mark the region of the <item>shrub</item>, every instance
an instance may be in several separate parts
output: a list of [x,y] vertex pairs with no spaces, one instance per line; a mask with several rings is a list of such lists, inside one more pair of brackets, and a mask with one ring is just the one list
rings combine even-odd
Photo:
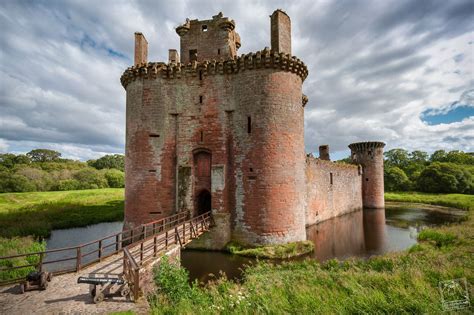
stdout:
[[35,168],[30,167],[26,167],[16,171],[16,174],[24,176],[29,179],[30,182],[35,186],[35,190],[38,191],[48,191],[52,188],[53,184],[53,181],[51,176],[46,172],[42,170]]
[[76,180],[80,182],[80,189],[87,189],[104,188],[108,187],[107,181],[104,175],[96,169],[88,167],[80,170],[76,172],[73,176]]
[[124,160],[124,156],[120,154],[115,154],[113,155],[106,155],[96,160],[91,160],[87,161],[87,164],[97,169],[117,169],[123,171],[124,171],[124,166],[125,164]]
[[57,185],[56,189],[61,191],[74,190],[80,189],[81,185],[82,184],[78,181],[74,179],[66,179],[68,180],[63,180],[59,181],[58,185]]
[[163,256],[159,265],[159,267],[154,269],[154,280],[159,293],[165,296],[173,303],[179,303],[183,299],[190,298],[192,295],[192,290],[193,290],[188,281],[189,278],[188,271],[182,267],[170,263],[167,256]]
[[125,179],[124,172],[121,171],[116,169],[107,169],[103,172],[109,187],[114,188],[123,188],[125,185]]

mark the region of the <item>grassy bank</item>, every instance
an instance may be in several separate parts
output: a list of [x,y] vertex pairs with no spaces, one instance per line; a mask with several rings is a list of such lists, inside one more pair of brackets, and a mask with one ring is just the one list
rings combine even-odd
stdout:
[[314,244],[310,241],[302,241],[300,242],[292,242],[287,244],[283,244],[262,246],[250,248],[245,248],[240,245],[235,243],[231,243],[227,245],[227,250],[231,253],[237,255],[249,257],[253,257],[265,259],[286,259],[299,256],[310,253],[314,250]]
[[388,193],[388,191],[385,195],[385,200],[388,201],[403,202],[418,203],[422,203],[456,208],[465,210],[474,209],[474,195],[454,194],[431,194],[415,192],[406,192]]
[[30,236],[39,237],[47,237],[52,229],[58,229],[84,226],[97,223],[104,222],[118,221],[123,219],[123,189],[97,189],[93,190],[62,191],[54,192],[8,193],[0,194],[0,237]]
[[[97,189],[89,190],[46,192],[12,193],[0,193],[0,256],[5,256],[45,250],[46,244],[39,239],[49,236],[52,229],[79,227],[102,222],[118,221],[123,219],[123,189]],[[36,263],[38,259],[37,255],[25,258],[21,258],[5,261],[0,261],[0,267],[11,267]],[[0,272],[0,281],[24,276],[32,269],[18,269],[11,272]]]
[[[474,218],[470,215],[467,220],[460,224],[424,230],[420,234],[420,243],[403,252],[384,255],[367,260],[353,260],[342,262],[334,260],[321,264],[311,260],[274,265],[261,262],[246,269],[242,283],[222,279],[203,287],[196,285],[188,285],[186,270],[163,264],[154,280],[160,287],[159,292],[150,301],[154,314],[262,313],[315,313],[319,314],[334,313],[342,314],[363,313],[423,313],[438,314],[443,312],[438,287],[439,281],[465,277],[470,285],[470,296],[474,295],[474,259],[472,252],[474,245]],[[463,196],[459,199],[446,195],[441,201],[443,205],[455,199],[461,208],[473,211],[474,196]],[[427,195],[424,200],[437,201]]]

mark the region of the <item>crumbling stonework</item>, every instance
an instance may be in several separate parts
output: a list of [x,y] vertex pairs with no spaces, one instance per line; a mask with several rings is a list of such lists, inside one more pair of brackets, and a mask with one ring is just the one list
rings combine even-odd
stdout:
[[[289,16],[277,9],[271,17],[271,49],[266,48],[255,53],[237,56],[241,38],[235,31],[235,22],[220,13],[209,20],[188,20],[176,29],[181,41],[180,54],[174,49],[170,49],[168,63],[143,61],[146,56],[142,51],[136,55],[135,66],[128,68],[120,79],[127,93],[125,226],[130,227],[179,212],[187,211],[194,216],[212,210],[218,225],[204,243],[213,242],[212,248],[231,240],[253,245],[258,244],[283,243],[306,239],[305,228],[308,212],[317,211],[320,219],[360,207],[356,182],[361,177],[352,165],[351,171],[335,169],[344,179],[338,182],[332,202],[335,210],[322,215],[326,209],[316,201],[330,198],[321,196],[326,188],[318,187],[322,169],[318,171],[307,163],[304,150],[304,107],[309,99],[302,92],[302,84],[308,74],[306,65],[291,54],[291,24]],[[146,47],[146,41],[140,34],[136,47]],[[342,204],[338,204],[340,196],[344,196],[344,191],[351,195]],[[307,192],[316,185],[317,192]],[[314,180],[308,181],[309,174]]]

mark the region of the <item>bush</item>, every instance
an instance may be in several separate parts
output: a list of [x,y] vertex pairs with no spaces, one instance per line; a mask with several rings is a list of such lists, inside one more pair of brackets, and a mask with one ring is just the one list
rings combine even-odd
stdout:
[[403,170],[398,167],[387,167],[384,171],[384,183],[386,191],[404,191],[409,189],[411,184],[407,176]]
[[108,169],[103,172],[106,179],[109,187],[114,188],[123,188],[125,185],[125,179],[124,172],[121,171],[116,169]]
[[0,193],[7,192],[26,192],[35,191],[36,189],[35,185],[26,177],[22,175],[12,174],[13,173],[2,171],[4,172],[0,172]]
[[24,176],[29,179],[30,182],[35,186],[35,190],[38,191],[48,191],[52,189],[53,183],[52,177],[46,172],[42,170],[35,168],[30,167],[26,167],[16,171],[16,174]]
[[159,267],[154,269],[154,280],[159,293],[163,295],[170,300],[171,303],[179,303],[182,299],[191,298],[193,290],[188,281],[189,278],[188,271],[182,267],[170,263],[167,256],[163,256],[159,265]]
[[102,173],[95,169],[90,167],[77,171],[73,176],[80,184],[80,189],[86,189],[107,188],[108,186],[107,181],[105,177]]
[[58,185],[57,185],[56,189],[62,191],[72,190],[76,190],[80,189],[81,185],[82,184],[78,181],[74,179],[66,179],[68,180],[63,180],[59,181]]
[[87,164],[97,169],[117,169],[123,171],[124,171],[124,166],[125,164],[124,160],[124,156],[120,154],[115,154],[113,155],[106,155],[96,160],[91,160],[87,161]]

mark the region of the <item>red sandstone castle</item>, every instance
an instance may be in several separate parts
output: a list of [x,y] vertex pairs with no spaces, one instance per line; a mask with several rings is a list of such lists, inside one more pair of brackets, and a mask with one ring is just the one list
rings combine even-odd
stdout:
[[175,29],[180,37],[180,52],[170,49],[168,63],[147,61],[147,42],[141,33],[135,33],[135,65],[124,72],[120,80],[126,91],[126,178],[125,227],[131,227],[182,211],[197,215],[211,210],[217,226],[200,241],[200,245],[209,248],[221,248],[230,240],[248,244],[284,243],[306,239],[305,226],[365,207],[377,208],[384,207],[383,164],[383,142],[367,142],[350,144],[354,165],[330,162],[327,145],[320,147],[320,159],[304,154],[304,109],[307,99],[302,93],[302,84],[308,74],[307,66],[291,53],[291,24],[289,15],[278,9],[271,16],[271,47],[254,53],[238,56],[237,52],[241,44],[240,37],[235,30],[235,22],[220,13],[209,20],[189,20]]

